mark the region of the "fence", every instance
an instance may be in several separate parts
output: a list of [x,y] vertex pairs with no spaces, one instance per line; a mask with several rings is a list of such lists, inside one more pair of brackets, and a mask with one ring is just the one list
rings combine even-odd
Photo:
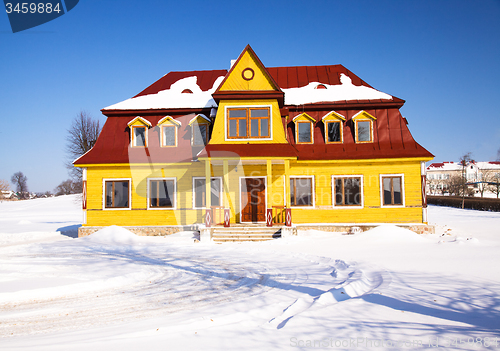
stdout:
[[[491,211],[500,212],[500,199],[494,198],[485,198],[469,197],[465,197],[464,202],[464,208],[485,211]],[[427,196],[427,203],[433,205],[461,208],[462,208],[462,197],[458,196]]]

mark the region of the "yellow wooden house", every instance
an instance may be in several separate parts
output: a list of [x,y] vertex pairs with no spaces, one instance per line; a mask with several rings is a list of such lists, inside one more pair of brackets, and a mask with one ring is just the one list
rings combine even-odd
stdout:
[[190,226],[204,226],[245,224],[278,225],[361,225],[379,223],[426,224],[425,181],[425,163],[434,157],[415,141],[399,111],[405,101],[375,89],[341,65],[266,68],[248,45],[228,70],[170,72],[134,97],[103,109],[107,120],[94,148],[73,163],[84,170],[84,224],[79,233],[84,235],[99,227],[113,225],[142,228],[144,233],[166,233]]

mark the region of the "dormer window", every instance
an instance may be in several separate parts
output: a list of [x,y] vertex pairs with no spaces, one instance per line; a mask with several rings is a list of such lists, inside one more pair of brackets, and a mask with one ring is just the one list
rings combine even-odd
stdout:
[[167,117],[162,118],[158,123],[160,130],[161,147],[176,147],[177,145],[178,133],[178,129],[181,125],[181,123],[170,116],[165,116]]
[[329,144],[342,143],[343,141],[343,124],[346,120],[344,116],[334,111],[332,111],[325,115],[322,119],[325,129],[325,143]]
[[192,133],[191,142],[192,146],[205,146],[208,142],[209,133],[209,129],[211,122],[205,115],[199,114],[189,122],[190,127],[191,125]]
[[293,122],[295,123],[296,135],[296,144],[311,144],[314,142],[314,138],[313,133],[315,120],[306,113],[303,113],[293,118]]
[[148,147],[148,130],[151,126],[151,123],[145,119],[141,117],[137,117],[128,123],[131,133],[130,132],[131,138],[131,147]]
[[365,111],[361,111],[352,118],[355,125],[355,137],[356,143],[369,143],[373,142],[374,138],[373,133],[373,121],[377,119]]
[[139,147],[145,147],[146,145],[146,127],[139,126],[136,126],[132,127],[132,146]]
[[270,135],[270,107],[242,107],[240,108],[227,108],[227,137],[231,139],[237,139],[242,138],[246,139],[251,138],[268,138]]

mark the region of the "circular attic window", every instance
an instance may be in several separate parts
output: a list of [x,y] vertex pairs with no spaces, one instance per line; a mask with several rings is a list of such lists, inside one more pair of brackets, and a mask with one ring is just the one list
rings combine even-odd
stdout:
[[245,68],[242,72],[242,78],[248,81],[253,79],[255,74],[254,70],[251,68]]

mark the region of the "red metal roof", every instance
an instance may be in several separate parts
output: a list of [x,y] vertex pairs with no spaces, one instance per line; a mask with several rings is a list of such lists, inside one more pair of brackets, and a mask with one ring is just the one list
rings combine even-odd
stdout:
[[[342,65],[336,65],[315,66],[283,67],[274,67],[266,68],[271,76],[281,89],[285,89],[301,87],[305,86],[311,82],[316,82],[333,85],[340,85],[340,76],[342,73],[350,77],[354,85],[361,86],[361,85],[372,88],[371,86]],[[204,71],[194,71],[170,72],[148,87],[133,97],[136,97],[151,94],[155,94],[163,90],[170,89],[171,85],[181,79],[194,76],[197,76],[197,83],[200,87],[202,91],[209,91],[218,77],[227,75],[228,70],[206,70]]]
[[[209,144],[205,149],[191,146],[189,120],[197,113],[209,114],[210,110],[202,109],[145,110],[138,111],[126,110],[109,110],[103,111],[108,117],[96,144],[92,150],[77,160],[74,164],[133,163],[166,163],[189,162],[198,156],[225,157],[220,155],[237,155],[241,157],[296,157],[300,160],[371,159],[380,158],[423,157],[433,157],[433,155],[414,140],[399,110],[405,101],[394,97],[393,100],[361,100],[308,104],[298,107],[289,106],[282,109],[282,114],[289,117],[282,120],[289,144],[269,144],[265,146],[252,144],[233,144],[217,145]],[[282,89],[301,87],[313,82],[335,85],[340,83],[340,75],[344,74],[350,77],[354,85],[372,87],[341,65],[323,66],[279,67],[267,68],[268,72]],[[154,94],[171,87],[179,79],[196,76],[198,84],[203,91],[209,91],[218,77],[226,75],[228,70],[212,70],[206,71],[171,72],[135,96]],[[352,117],[363,109],[377,118],[374,122],[374,143],[355,144]],[[343,130],[344,143],[340,144],[325,144],[324,127],[321,118],[332,109],[346,117]],[[153,124],[153,128],[149,129],[149,148],[130,148],[130,132],[126,124],[136,116],[145,116]],[[183,123],[179,130],[178,146],[174,148],[160,148],[159,128],[155,127],[159,120],[168,114]],[[316,120],[314,128],[314,145],[300,145],[295,144],[294,123],[290,121],[304,110]]]

